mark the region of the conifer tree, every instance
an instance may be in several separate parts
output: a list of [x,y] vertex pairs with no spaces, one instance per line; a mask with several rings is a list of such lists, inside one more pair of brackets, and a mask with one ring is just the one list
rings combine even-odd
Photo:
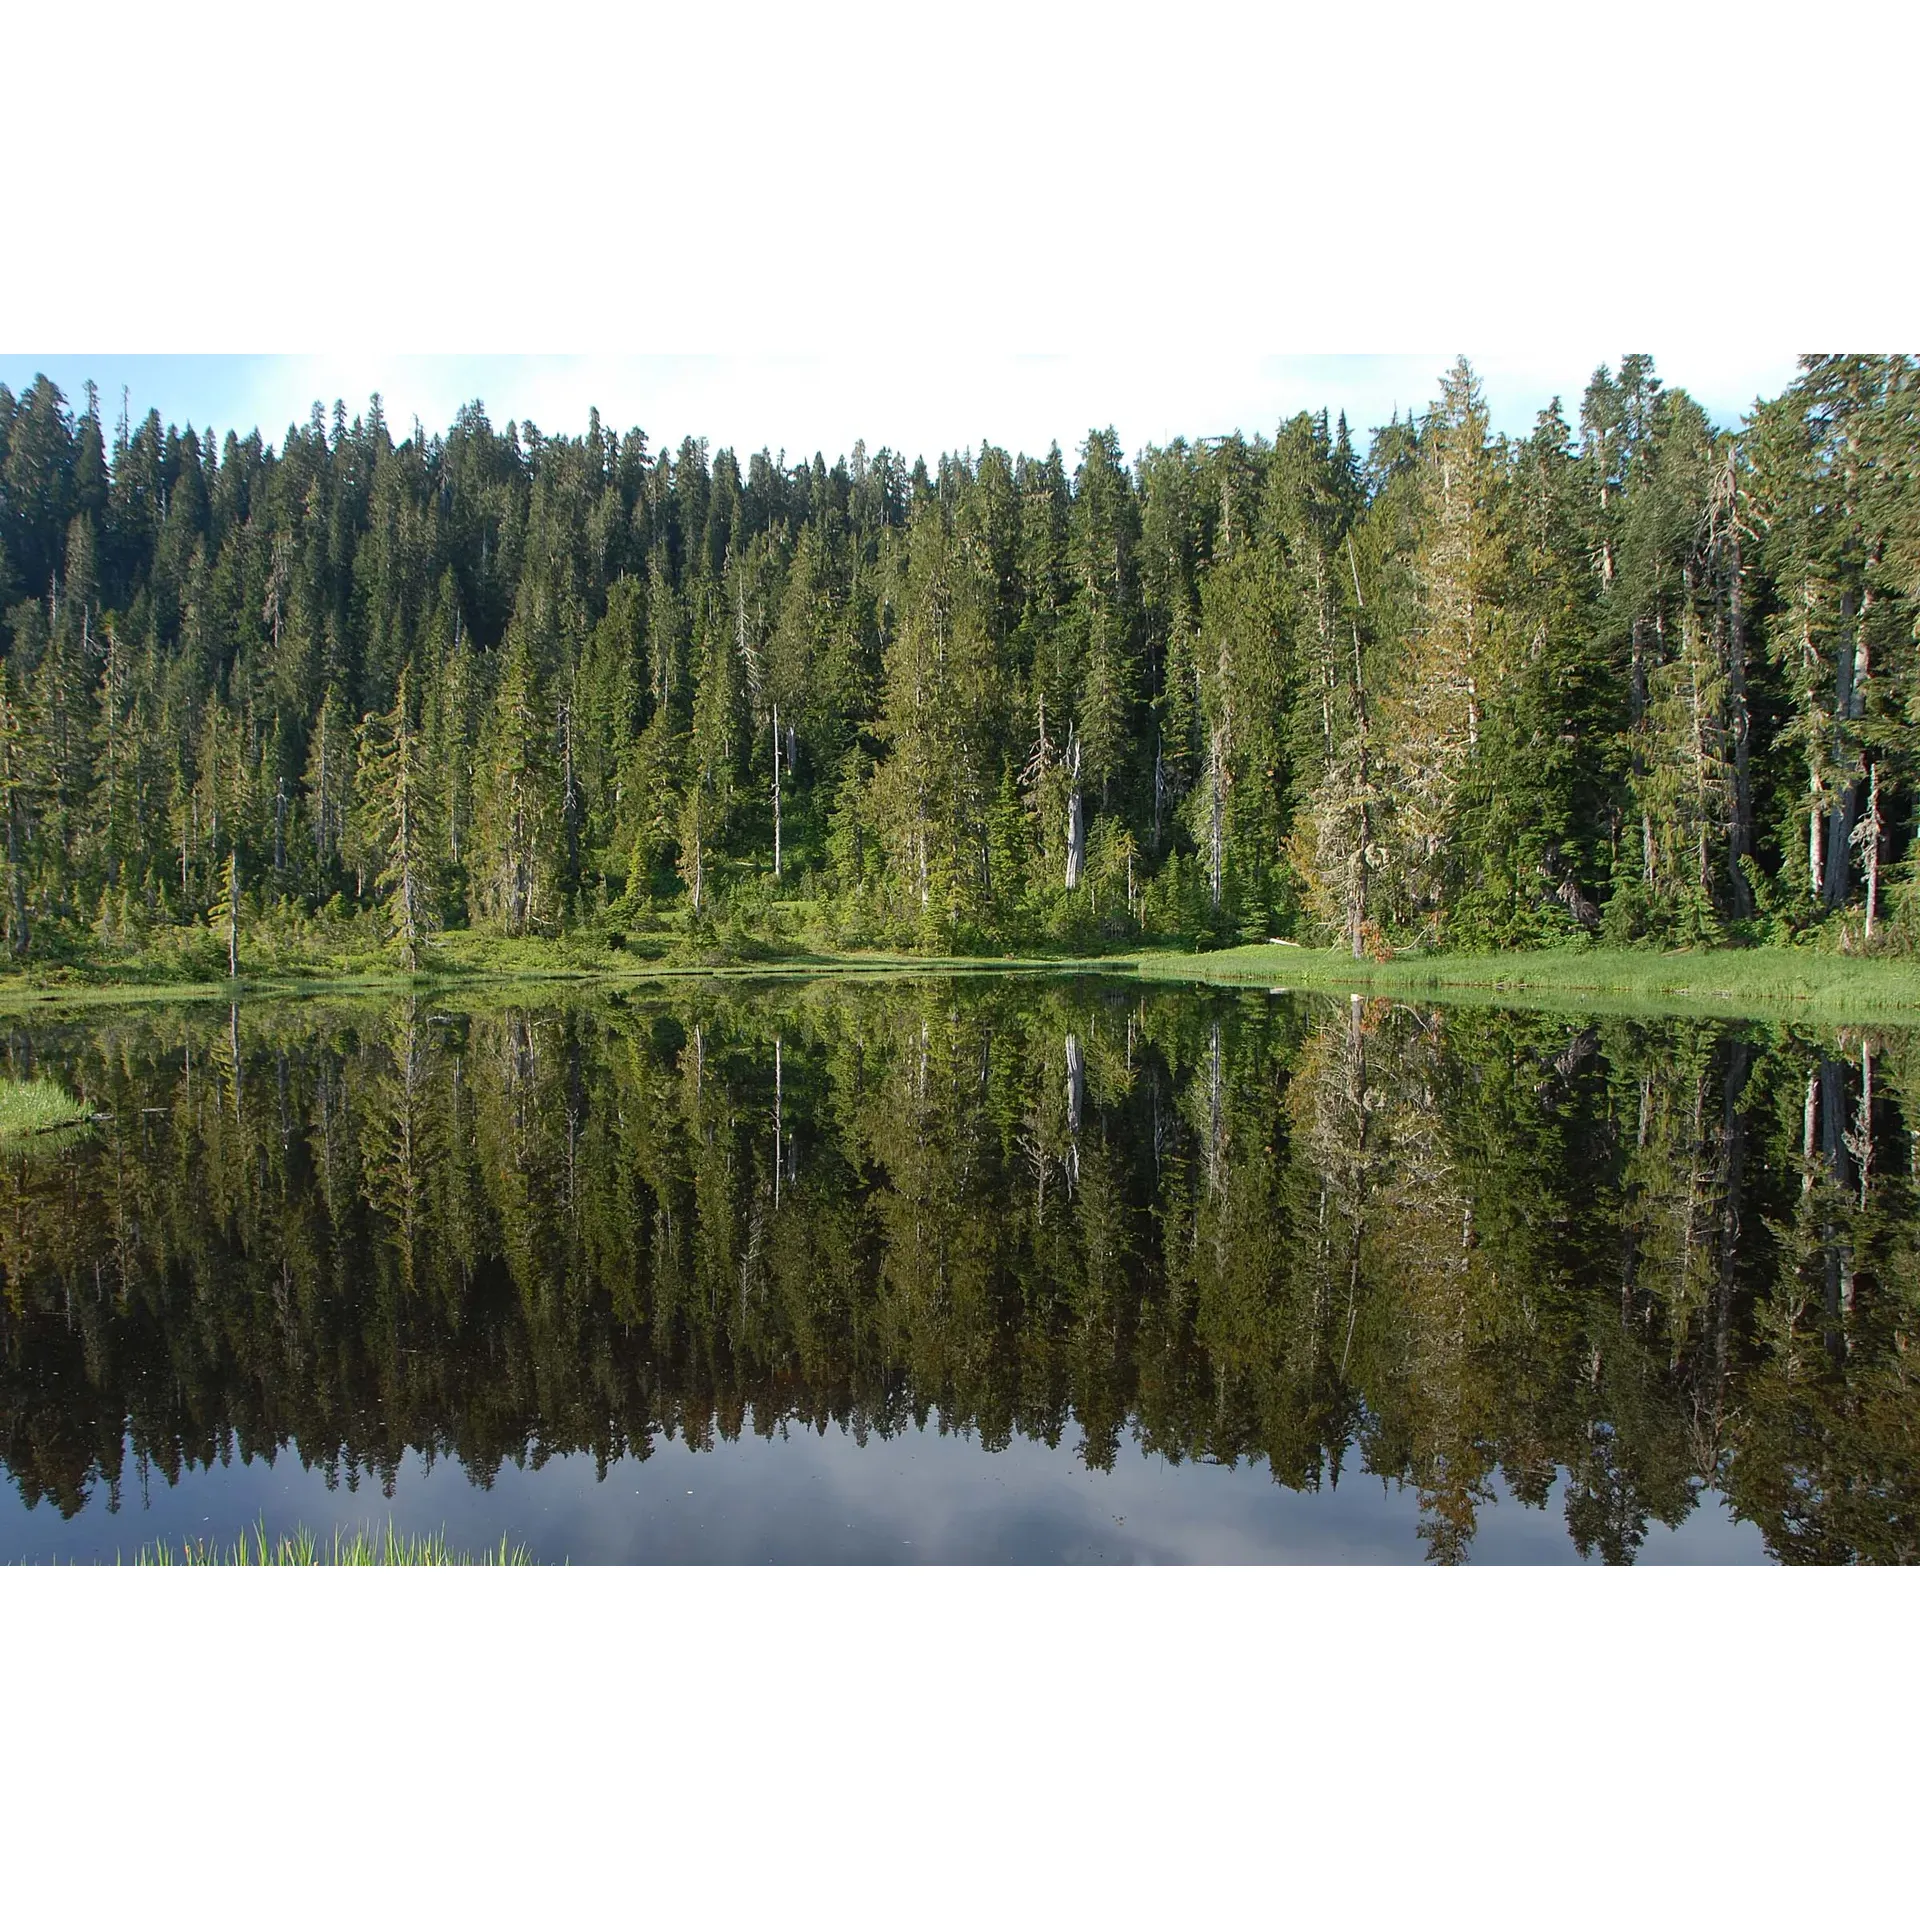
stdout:
[[385,714],[365,716],[358,735],[357,837],[370,851],[376,890],[385,897],[392,939],[408,972],[417,971],[439,919],[431,822],[437,809],[423,735],[412,711],[411,668],[402,667],[393,705]]
[[237,842],[231,843],[221,870],[221,882],[214,912],[215,928],[226,947],[229,978],[237,977],[242,894],[240,859]]
[[560,796],[554,749],[555,719],[538,683],[525,630],[517,624],[508,641],[499,684],[478,748],[472,873],[475,917],[510,937],[557,927],[560,905]]
[[1380,720],[1387,779],[1395,794],[1396,875],[1409,916],[1437,931],[1457,881],[1458,795],[1479,747],[1485,707],[1495,683],[1488,583],[1491,537],[1489,521],[1494,465],[1487,439],[1487,415],[1477,379],[1463,359],[1451,369],[1420,433],[1418,546],[1412,560],[1418,599]]
[[313,727],[303,786],[312,847],[317,868],[323,877],[336,870],[341,860],[353,803],[355,774],[352,737],[341,696],[329,688]]
[[16,962],[25,960],[31,948],[30,884],[33,870],[33,833],[37,808],[45,785],[40,746],[14,689],[8,664],[0,661],[0,808],[4,814],[6,877],[6,943],[9,956]]
[[1715,422],[1631,353],[1587,382],[1575,428],[1555,403],[1524,440],[1496,441],[1470,370],[1456,366],[1424,417],[1394,416],[1357,459],[1345,422],[1304,414],[1266,435],[1174,442],[1127,463],[1110,429],[1088,434],[1075,461],[1002,452],[739,458],[694,439],[655,460],[643,434],[492,426],[479,406],[396,443],[381,406],[323,408],[280,443],[126,418],[108,440],[93,395],[77,418],[49,381],[0,398],[0,637],[10,708],[8,942],[41,953],[219,916],[231,854],[280,910],[390,897],[389,856],[362,827],[378,796],[357,793],[356,713],[388,719],[404,675],[429,808],[430,886],[448,917],[533,932],[670,897],[720,908],[742,872],[797,873],[850,936],[952,942],[1119,935],[1139,910],[1157,934],[1327,935],[1362,951],[1414,937],[1475,945],[1809,931],[1834,942],[1912,932],[1920,544],[1913,356],[1817,356],[1738,428]]
[[685,746],[685,776],[677,826],[680,872],[695,914],[711,907],[711,867],[730,823],[734,805],[738,684],[743,672],[735,623],[708,597],[701,629],[700,662],[690,727]]

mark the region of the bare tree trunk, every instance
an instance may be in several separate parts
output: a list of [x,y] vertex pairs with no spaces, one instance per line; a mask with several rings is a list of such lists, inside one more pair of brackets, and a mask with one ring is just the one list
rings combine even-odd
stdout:
[[[1350,904],[1351,957],[1361,959],[1364,945],[1363,934],[1367,911],[1367,880],[1370,849],[1370,813],[1366,798],[1369,781],[1367,708],[1357,621],[1350,621],[1357,755],[1356,776],[1359,788],[1357,845],[1354,860],[1354,880]],[[1350,534],[1347,545],[1353,571],[1356,596],[1364,609]]]
[[30,944],[30,929],[26,904],[23,866],[20,859],[17,807],[11,800],[8,805],[7,848],[9,875],[9,915],[8,938],[10,952],[15,959],[24,960]]
[[[1734,793],[1728,845],[1728,861],[1731,907],[1736,918],[1749,918],[1755,904],[1743,861],[1753,853],[1752,784],[1750,765],[1751,719],[1746,686],[1742,550],[1734,511],[1738,491],[1729,507],[1727,646],[1730,719],[1734,750]],[[1730,489],[1734,454],[1730,445],[1728,455]]]
[[[320,736],[317,790],[313,826],[316,859],[324,864],[326,856],[328,797],[327,751],[328,747],[327,710],[323,705],[320,716]],[[185,857],[183,840],[183,890],[185,886]]]
[[1162,739],[1157,730],[1153,778],[1153,804],[1151,849],[1157,856],[1162,846],[1163,814],[1166,786]]
[[1862,1093],[1855,1139],[1859,1173],[1859,1205],[1862,1212],[1867,1210],[1870,1194],[1871,1168],[1873,1153],[1872,1125],[1874,1092],[1872,1047],[1870,1042],[1863,1038],[1861,1045]]
[[1222,1071],[1219,1020],[1211,1022],[1209,1049],[1209,1133],[1207,1151],[1208,1191],[1218,1191],[1221,1183],[1221,1164],[1223,1148],[1222,1105]]
[[1209,764],[1210,799],[1209,851],[1211,904],[1216,911],[1220,909],[1223,887],[1225,771],[1226,750],[1223,729],[1217,724],[1211,732]]
[[1883,825],[1879,797],[1879,764],[1875,760],[1870,766],[1869,773],[1867,813],[1863,822],[1866,879],[1865,941],[1870,945],[1875,935],[1879,888],[1879,856]]
[[777,704],[772,708],[772,801],[773,823],[773,873],[777,882],[782,872],[781,775],[781,735],[779,711]]
[[[1863,707],[1863,684],[1869,664],[1856,641],[1862,637],[1849,632],[1837,648],[1835,667],[1833,756],[1839,782],[1835,805],[1828,815],[1824,899],[1829,908],[1845,906],[1851,880],[1850,841],[1858,815],[1860,796],[1859,783],[1844,764],[1853,736],[1852,722],[1858,719]],[[1842,595],[1842,619],[1853,619],[1859,611],[1850,592]]]
[[1084,864],[1085,842],[1084,805],[1081,781],[1081,747],[1076,733],[1070,740],[1067,756],[1067,768],[1070,782],[1068,806],[1066,861],[1064,884],[1068,892],[1076,889],[1080,883]]

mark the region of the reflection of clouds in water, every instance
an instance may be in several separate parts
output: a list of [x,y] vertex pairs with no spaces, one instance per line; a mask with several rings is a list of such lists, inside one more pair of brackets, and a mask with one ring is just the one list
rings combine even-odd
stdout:
[[[1124,1442],[1111,1473],[1093,1473],[1076,1458],[1077,1430],[1070,1428],[1056,1450],[1026,1439],[988,1454],[973,1437],[912,1430],[860,1446],[850,1434],[792,1423],[784,1436],[751,1437],[695,1452],[676,1440],[645,1461],[621,1459],[599,1480],[590,1458],[558,1455],[537,1469],[503,1468],[491,1492],[473,1485],[454,1461],[407,1456],[389,1501],[374,1482],[328,1492],[320,1470],[299,1470],[295,1456],[185,1474],[177,1488],[152,1480],[146,1507],[130,1473],[117,1516],[99,1499],[72,1524],[46,1509],[10,1514],[0,1528],[8,1557],[114,1558],[158,1538],[205,1535],[228,1540],[263,1515],[271,1531],[394,1523],[405,1531],[445,1531],[455,1548],[483,1551],[507,1533],[541,1560],[585,1562],[831,1563],[1328,1564],[1420,1561],[1415,1494],[1357,1473],[1313,1494],[1277,1486],[1260,1467],[1165,1463]],[[1574,1562],[1557,1481],[1544,1509],[1527,1508],[1506,1494],[1482,1504],[1471,1559],[1483,1563]],[[1711,1490],[1676,1531],[1650,1522],[1643,1563],[1762,1561],[1759,1529],[1733,1518]]]

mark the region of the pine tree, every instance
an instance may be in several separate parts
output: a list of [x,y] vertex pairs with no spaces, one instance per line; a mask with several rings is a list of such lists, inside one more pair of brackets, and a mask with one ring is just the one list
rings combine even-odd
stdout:
[[391,937],[408,972],[417,971],[439,918],[434,877],[436,861],[430,825],[436,810],[425,740],[412,712],[411,668],[402,667],[393,706],[385,714],[365,716],[358,734],[357,839],[372,852],[376,890],[384,895],[392,930]]
[[1369,889],[1384,823],[1383,796],[1376,785],[1368,679],[1372,637],[1361,628],[1368,612],[1352,530],[1359,490],[1349,445],[1331,441],[1325,414],[1291,420],[1276,445],[1269,483],[1268,518],[1279,547],[1276,599],[1293,635],[1288,678],[1287,752],[1291,765],[1289,864],[1314,918],[1337,932],[1357,959],[1377,935],[1369,911]]
[[699,631],[698,669],[690,727],[685,746],[685,773],[677,827],[680,875],[695,914],[712,908],[712,865],[733,817],[739,688],[744,673],[735,621],[709,599]]
[[1713,939],[1724,848],[1734,809],[1734,781],[1730,738],[1725,722],[1729,684],[1691,593],[1680,607],[1678,643],[1671,657],[1650,671],[1644,765],[1635,782],[1634,798],[1649,827],[1650,862],[1642,884],[1654,911],[1653,927],[1691,944]]
[[336,691],[329,688],[312,731],[303,786],[310,836],[316,865],[323,881],[339,869],[353,804],[355,772],[353,738],[347,719],[344,702]]
[[1211,905],[1217,914],[1225,910],[1228,874],[1237,854],[1246,888],[1260,892],[1279,854],[1283,824],[1280,817],[1284,756],[1279,734],[1284,686],[1271,558],[1254,541],[1244,505],[1231,502],[1230,489],[1219,540],[1202,585],[1202,614],[1195,656],[1205,757],[1190,805],[1189,826],[1207,867]]
[[1110,428],[1088,434],[1075,478],[1070,553],[1075,593],[1071,621],[1076,672],[1070,689],[1072,722],[1067,758],[1070,785],[1066,885],[1070,891],[1078,882],[1085,851],[1085,793],[1104,811],[1114,804],[1132,755],[1138,664],[1137,505],[1114,430]]
[[1488,585],[1491,533],[1489,522],[1494,469],[1479,383],[1463,359],[1451,369],[1420,433],[1418,543],[1412,564],[1418,599],[1380,722],[1387,778],[1395,793],[1395,879],[1409,918],[1436,932],[1458,886],[1459,789],[1479,749],[1484,709],[1495,681]]
[[220,891],[214,913],[215,928],[226,945],[229,977],[237,977],[238,969],[242,892],[240,857],[237,843],[232,843],[222,867]]
[[1571,434],[1557,401],[1539,416],[1532,436],[1512,446],[1492,493],[1484,583],[1490,632],[1500,651],[1498,693],[1482,708],[1480,746],[1460,790],[1460,891],[1451,919],[1454,938],[1483,946],[1522,943],[1596,930],[1602,920],[1596,897],[1606,877],[1612,785],[1604,747],[1620,717],[1615,684],[1603,668],[1594,633],[1593,572],[1583,545],[1579,477]]
[[34,833],[36,817],[46,786],[43,749],[14,689],[9,662],[0,662],[0,811],[4,817],[6,943],[9,957],[18,963],[27,959],[32,943],[30,888],[33,876]]
[[280,444],[126,419],[107,445],[93,396],[77,419],[48,381],[0,399],[0,639],[12,712],[7,919],[12,950],[221,912],[230,855],[279,911],[392,895],[374,790],[356,794],[356,713],[386,723],[405,676],[429,806],[430,887],[448,915],[539,932],[596,912],[616,889],[630,914],[673,862],[703,913],[756,868],[847,903],[849,938],[1087,937],[1142,905],[1159,931],[1323,932],[1362,952],[1413,932],[1467,946],[1797,929],[1831,915],[1833,939],[1908,937],[1920,900],[1914,869],[1920,497],[1913,356],[1816,356],[1738,431],[1721,430],[1638,354],[1592,376],[1573,429],[1554,404],[1523,441],[1495,441],[1471,371],[1457,366],[1423,418],[1395,416],[1357,461],[1345,423],[1301,414],[1274,436],[1171,443],[1127,464],[1110,429],[1088,434],[1076,462],[1003,453],[739,459],[694,440],[655,460],[640,433],[556,435],[464,407],[447,435],[392,440],[381,406],[323,408]]
[[479,744],[474,823],[473,900],[476,916],[501,933],[515,937],[556,928],[560,909],[560,799],[554,749],[555,719],[537,681],[525,630],[517,625],[507,645],[499,686]]

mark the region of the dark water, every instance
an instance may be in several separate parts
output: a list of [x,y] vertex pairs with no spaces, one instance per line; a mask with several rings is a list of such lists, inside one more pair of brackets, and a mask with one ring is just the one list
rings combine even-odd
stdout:
[[1075,982],[953,978],[592,994],[513,1008],[393,1001],[148,1009],[81,1021],[16,1018],[0,1030],[14,1072],[51,1071],[114,1118],[61,1150],[0,1156],[0,1558],[113,1558],[156,1540],[391,1518],[475,1549],[509,1535],[544,1560],[1907,1560],[1916,1556],[1920,1293],[1914,1186],[1920,1035],[1643,1021]]

